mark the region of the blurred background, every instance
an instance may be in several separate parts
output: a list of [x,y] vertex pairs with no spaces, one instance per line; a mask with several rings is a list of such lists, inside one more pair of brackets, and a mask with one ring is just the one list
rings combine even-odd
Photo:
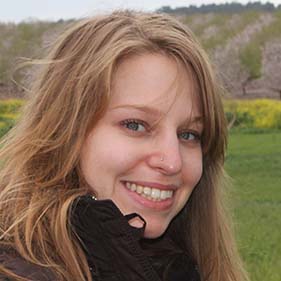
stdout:
[[46,1],[30,0],[20,1],[12,0],[6,1],[0,0],[0,137],[6,134],[15,124],[20,117],[20,108],[24,104],[36,68],[17,68],[25,60],[43,58],[59,34],[70,24],[81,18],[118,9],[131,9],[169,13],[188,26],[195,34],[209,55],[217,76],[225,89],[224,103],[226,116],[229,123],[229,143],[226,161],[226,168],[233,181],[233,186],[230,191],[230,199],[235,221],[235,230],[238,241],[239,248],[251,277],[254,281],[281,281],[281,275],[281,161],[281,1],[257,1],[253,2],[241,1],[214,1],[202,0],[194,1],[172,0],[134,0],[130,1],[94,0],[52,0]]

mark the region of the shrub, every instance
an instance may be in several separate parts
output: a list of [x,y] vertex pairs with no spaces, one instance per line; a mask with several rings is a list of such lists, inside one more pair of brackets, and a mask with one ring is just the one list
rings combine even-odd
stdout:
[[264,26],[260,31],[256,33],[252,39],[240,50],[240,61],[242,65],[248,71],[251,78],[253,79],[261,77],[262,63],[262,49],[266,43],[275,38],[280,38],[281,34],[281,10],[277,10],[272,14],[274,18],[273,22],[268,25]]
[[280,101],[265,99],[259,99],[255,100],[228,100],[224,102],[226,117],[228,121],[235,120],[233,123],[233,127],[244,128],[267,129],[281,129],[281,103]]
[[12,99],[8,100],[4,100],[0,102],[0,115],[7,114],[14,114],[18,113],[21,107],[24,103],[24,101],[23,100],[15,99]]
[[261,47],[255,42],[250,42],[249,44],[244,47],[240,50],[240,59],[241,63],[248,71],[252,79],[259,78],[261,75],[261,69],[262,65],[261,58],[262,56],[261,51]]
[[20,109],[24,102],[23,100],[13,99],[9,100],[6,100],[0,101],[0,137],[1,137],[5,134],[15,125],[16,121],[19,117],[20,113]]

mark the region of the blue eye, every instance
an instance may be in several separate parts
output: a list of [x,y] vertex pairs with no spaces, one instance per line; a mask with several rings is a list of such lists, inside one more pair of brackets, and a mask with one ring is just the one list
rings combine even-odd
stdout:
[[199,134],[191,132],[185,131],[187,132],[182,132],[178,134],[179,138],[180,138],[186,141],[199,141],[200,139],[200,138]]
[[133,119],[131,120],[125,120],[121,122],[121,125],[128,129],[132,131],[142,132],[146,131],[145,123],[142,121]]

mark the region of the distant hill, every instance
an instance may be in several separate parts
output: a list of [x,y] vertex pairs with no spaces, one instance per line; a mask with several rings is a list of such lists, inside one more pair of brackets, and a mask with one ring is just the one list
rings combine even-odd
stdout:
[[[275,7],[271,4],[262,4],[258,2],[243,5],[236,3],[220,5],[204,5],[200,7],[191,6],[172,9],[168,7],[163,7],[158,11],[167,12],[176,17],[189,27],[196,35],[209,54],[212,62],[223,84],[234,98],[250,98],[265,97],[277,99],[281,99],[281,6]],[[24,92],[20,91],[18,86],[11,79],[12,72],[16,81],[28,81],[29,73],[21,71],[13,72],[20,57],[36,58],[41,57],[54,39],[71,21],[60,21],[56,22],[44,22],[32,21],[15,24],[0,23],[0,98],[15,97],[24,97]]]
[[202,14],[203,13],[221,13],[219,12],[226,13],[239,13],[249,11],[272,12],[281,9],[281,3],[279,6],[275,7],[272,3],[268,2],[267,3],[263,3],[256,1],[254,2],[250,2],[246,4],[243,4],[235,2],[220,4],[202,4],[201,6],[197,6],[191,5],[187,7],[180,7],[174,8],[174,9],[169,6],[164,6],[157,10],[157,11],[162,12],[173,14],[182,14],[186,15],[198,13]]

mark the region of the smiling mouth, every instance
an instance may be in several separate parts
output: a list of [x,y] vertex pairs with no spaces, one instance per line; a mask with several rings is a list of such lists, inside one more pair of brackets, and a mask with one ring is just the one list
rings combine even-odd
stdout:
[[173,197],[174,191],[175,190],[163,190],[146,186],[141,185],[129,182],[125,182],[125,187],[129,190],[136,193],[145,198],[152,201],[158,201],[158,202],[166,200]]

